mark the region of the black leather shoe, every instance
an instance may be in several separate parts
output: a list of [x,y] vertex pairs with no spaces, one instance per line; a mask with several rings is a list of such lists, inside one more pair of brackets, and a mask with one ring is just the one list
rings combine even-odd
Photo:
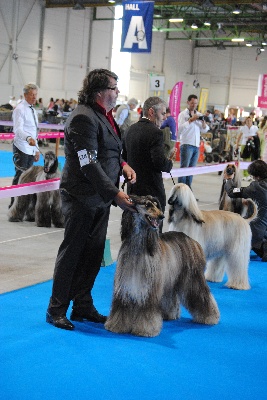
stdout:
[[76,321],[82,322],[85,320],[97,323],[105,323],[107,319],[107,317],[102,315],[96,310],[91,310],[84,312],[80,312],[73,310],[70,317],[71,320]]
[[47,312],[46,317],[46,322],[51,324],[58,328],[64,329],[67,330],[72,330],[74,329],[74,325],[65,317],[67,316],[53,316]]

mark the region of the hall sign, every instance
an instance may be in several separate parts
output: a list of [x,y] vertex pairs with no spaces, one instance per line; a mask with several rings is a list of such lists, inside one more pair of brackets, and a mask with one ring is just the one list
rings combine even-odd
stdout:
[[146,53],[151,53],[152,35],[153,16],[154,10],[154,1],[137,1],[135,2],[124,2],[123,5],[122,33],[121,40],[121,52]]
[[165,76],[151,75],[150,78],[150,90],[153,91],[162,91],[164,90]]

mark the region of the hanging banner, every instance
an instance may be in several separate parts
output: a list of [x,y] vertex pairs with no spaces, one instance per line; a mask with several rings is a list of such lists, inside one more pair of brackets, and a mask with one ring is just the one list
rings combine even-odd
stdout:
[[198,111],[203,114],[204,114],[206,110],[208,97],[209,93],[209,89],[205,88],[201,88],[199,103],[198,107]]
[[146,53],[151,53],[152,33],[153,18],[154,8],[154,1],[136,1],[134,2],[124,2],[123,5],[122,33],[121,40],[121,52]]
[[267,97],[267,74],[261,74],[260,76],[259,74],[258,85],[258,96],[265,97]]
[[259,74],[258,87],[258,107],[266,109],[267,107],[267,74],[261,74],[260,76]]
[[180,112],[180,108],[181,98],[182,92],[183,82],[177,82],[173,88],[170,95],[169,106],[171,113],[171,114],[175,120],[176,124],[176,132],[178,132],[178,117]]

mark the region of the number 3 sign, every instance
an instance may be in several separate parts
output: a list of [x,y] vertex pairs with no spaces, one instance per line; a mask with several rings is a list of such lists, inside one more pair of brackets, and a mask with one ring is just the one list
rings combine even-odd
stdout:
[[164,90],[165,76],[150,76],[150,90],[153,91],[162,91]]

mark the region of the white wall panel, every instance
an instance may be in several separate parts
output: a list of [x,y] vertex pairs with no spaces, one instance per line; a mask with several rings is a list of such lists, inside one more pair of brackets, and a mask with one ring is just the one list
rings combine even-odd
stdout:
[[[44,9],[44,29],[40,32],[42,21],[42,2],[38,0],[0,0],[0,105],[8,102],[9,96],[14,95],[18,98],[25,83],[36,81],[40,76],[40,86],[39,95],[47,103],[50,97],[77,98],[77,93],[81,87],[83,79],[89,70],[96,68],[110,68],[112,48],[113,21],[107,20],[113,16],[114,8],[97,7],[97,17],[102,20],[92,21],[93,9],[75,11],[70,8]],[[130,90],[129,94],[143,101],[152,94],[149,88],[149,73],[165,74],[165,89],[161,96],[167,101],[169,97],[168,93],[177,81],[183,81],[182,106],[186,103],[187,96],[192,93],[200,94],[201,87],[207,87],[209,91],[209,104],[246,106],[253,104],[259,75],[267,72],[267,51],[259,56],[256,61],[256,47],[227,48],[223,51],[219,51],[215,48],[195,48],[195,42],[176,40],[166,40],[165,33],[153,32],[152,54],[132,54]],[[199,79],[200,89],[195,89],[192,84],[195,78]],[[114,71],[119,75],[125,72],[122,64],[120,71]],[[17,61],[11,58],[15,52],[18,56]],[[39,53],[40,46],[43,50]]]

